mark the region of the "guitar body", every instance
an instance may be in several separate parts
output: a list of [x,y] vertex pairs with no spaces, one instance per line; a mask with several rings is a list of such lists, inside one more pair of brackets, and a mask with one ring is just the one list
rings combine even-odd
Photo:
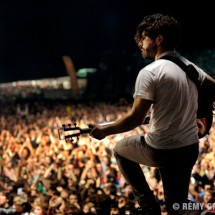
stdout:
[[213,113],[212,110],[210,114],[209,115],[208,113],[206,117],[197,119],[198,131],[198,133],[199,139],[203,137],[208,134],[209,134],[209,132],[211,128],[213,121]]
[[213,115],[215,96],[215,80],[213,79],[209,76],[208,75],[202,85],[198,86],[198,100],[197,123],[199,129],[198,132],[199,138],[203,138],[207,133],[208,135],[213,123]]

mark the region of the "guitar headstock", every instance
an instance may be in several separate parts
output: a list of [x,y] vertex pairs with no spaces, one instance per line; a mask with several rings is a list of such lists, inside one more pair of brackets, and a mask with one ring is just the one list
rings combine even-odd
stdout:
[[78,127],[76,123],[72,124],[74,125],[70,124],[62,124],[62,127],[58,128],[58,135],[60,140],[62,140],[69,141],[67,140],[73,141],[73,138],[76,137],[78,138],[81,134],[86,134],[90,132],[91,130],[91,128],[82,128]]

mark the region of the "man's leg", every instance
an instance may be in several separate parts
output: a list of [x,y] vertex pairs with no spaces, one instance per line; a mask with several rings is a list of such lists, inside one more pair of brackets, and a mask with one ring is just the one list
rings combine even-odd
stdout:
[[154,196],[152,191],[151,191],[143,173],[143,171],[140,166],[140,163],[151,166],[151,159],[147,155],[147,145],[146,145],[143,137],[139,136],[131,136],[133,137],[126,138],[121,141],[115,146],[114,150],[114,154],[119,168],[126,181],[131,185],[133,192],[141,208],[145,210],[149,214],[155,215],[160,214],[160,208]]
[[[192,169],[184,167],[180,167],[182,168],[159,168],[163,184],[164,193],[166,206],[168,211],[172,213],[169,214],[175,214],[175,212],[182,207],[182,204],[188,202],[188,192],[190,180],[191,173]],[[178,206],[179,208],[176,207]]]
[[[195,163],[198,157],[198,144],[193,144],[193,145],[172,151],[172,152],[173,153],[168,155],[169,159],[173,162],[164,167],[159,168],[160,173],[163,184],[164,193],[167,210],[169,211],[171,215],[184,213],[185,211],[189,213],[190,212],[186,210],[186,205],[189,201],[188,200],[188,193],[191,174],[193,166]],[[194,211],[189,211],[193,213],[191,214],[195,214]],[[183,209],[183,202],[185,207]],[[195,213],[198,214],[200,213]]]

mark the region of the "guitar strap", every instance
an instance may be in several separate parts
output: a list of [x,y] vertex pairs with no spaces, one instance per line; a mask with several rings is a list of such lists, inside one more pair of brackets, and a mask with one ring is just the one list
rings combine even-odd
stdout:
[[165,59],[173,62],[179,66],[188,76],[196,85],[198,88],[201,84],[201,83],[199,79],[199,74],[198,72],[192,64],[187,65],[183,62],[177,57],[175,56],[166,55],[158,59]]

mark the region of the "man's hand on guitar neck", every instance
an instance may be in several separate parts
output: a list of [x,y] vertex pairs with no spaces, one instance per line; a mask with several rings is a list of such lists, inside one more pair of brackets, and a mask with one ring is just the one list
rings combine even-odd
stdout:
[[107,136],[104,131],[105,130],[104,127],[106,126],[102,125],[91,125],[90,123],[89,128],[93,128],[92,129],[89,135],[94,138],[99,140],[103,139]]
[[87,126],[91,129],[90,134],[90,136],[94,138],[99,140],[103,139],[107,136],[108,136],[105,132],[105,130],[107,126],[115,123],[115,121],[110,121],[112,122],[107,122],[99,124],[90,124]]

